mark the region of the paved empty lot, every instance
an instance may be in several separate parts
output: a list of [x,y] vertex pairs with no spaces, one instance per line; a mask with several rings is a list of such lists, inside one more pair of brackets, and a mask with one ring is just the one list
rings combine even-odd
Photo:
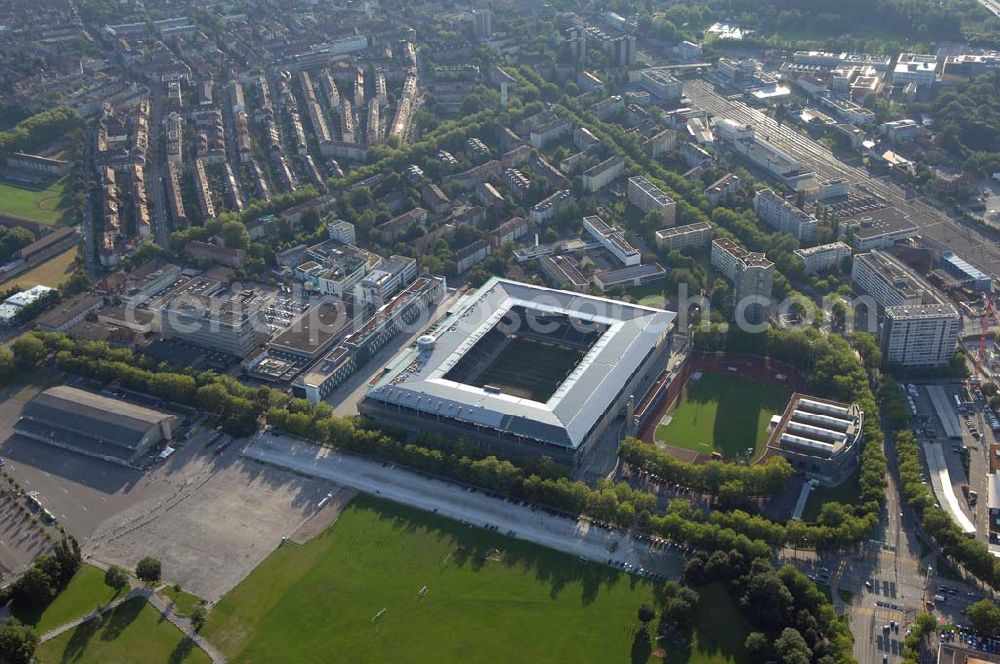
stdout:
[[289,536],[317,511],[319,500],[337,489],[329,482],[247,462],[239,457],[239,445],[233,443],[223,454],[214,454],[212,448],[196,437],[188,449],[148,476],[149,486],[156,489],[136,497],[130,506],[104,521],[96,530],[84,549],[85,554],[103,562],[131,567],[146,554],[161,559],[166,580],[213,602],[238,583],[280,544],[281,538]]
[[[192,439],[179,445],[176,454],[146,473],[14,436],[11,429],[23,407],[40,389],[31,387],[0,395],[0,454],[6,461],[5,469],[28,491],[37,491],[39,500],[81,544],[84,554],[98,561],[132,567],[142,556],[151,555],[162,560],[164,577],[213,602],[242,579],[285,538],[301,527],[300,538],[335,520],[337,511],[325,508],[314,522],[310,520],[322,498],[332,492],[336,498],[344,498],[332,483],[241,459],[239,444],[233,443],[217,454],[220,443],[210,443],[213,432],[200,429]],[[22,566],[47,547],[5,510],[0,510],[0,571]]]

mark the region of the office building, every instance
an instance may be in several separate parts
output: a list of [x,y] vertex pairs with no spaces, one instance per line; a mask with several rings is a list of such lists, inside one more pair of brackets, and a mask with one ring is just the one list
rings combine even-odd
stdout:
[[206,296],[183,293],[167,301],[159,310],[160,325],[164,338],[181,340],[206,349],[217,351],[242,359],[269,340],[270,334],[263,311],[264,298],[255,291],[247,290],[224,295]]
[[929,55],[909,53],[900,53],[893,71],[892,80],[894,86],[901,88],[910,83],[926,86],[932,86],[936,82],[938,59],[937,55]]
[[683,95],[683,90],[682,83],[664,71],[650,69],[643,71],[639,77],[639,82],[640,86],[663,101],[679,101]]

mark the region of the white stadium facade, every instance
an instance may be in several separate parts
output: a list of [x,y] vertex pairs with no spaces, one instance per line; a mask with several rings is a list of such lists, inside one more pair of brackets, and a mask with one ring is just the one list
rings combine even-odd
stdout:
[[491,453],[511,457],[548,456],[561,463],[579,465],[601,439],[634,430],[633,410],[667,366],[675,314],[664,310],[495,278],[462,300],[391,361],[358,406],[362,414],[387,426],[463,440]]

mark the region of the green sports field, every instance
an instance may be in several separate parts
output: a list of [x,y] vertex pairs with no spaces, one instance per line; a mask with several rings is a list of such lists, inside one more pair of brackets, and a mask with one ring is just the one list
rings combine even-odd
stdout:
[[100,626],[92,620],[39,646],[35,653],[39,664],[134,664],[138,662],[153,664],[210,664],[210,658],[142,598],[135,598],[120,605],[105,615]]
[[69,175],[60,179],[52,182],[43,188],[34,188],[12,182],[0,180],[0,212],[45,224],[56,224],[62,216],[62,202],[64,191],[69,185]]
[[481,374],[475,382],[477,386],[491,385],[499,388],[505,393],[542,402],[547,401],[585,354],[584,350],[549,344],[532,339],[519,337],[512,340],[488,369]]
[[[657,604],[655,586],[603,566],[404,507],[361,496],[351,503],[333,527],[302,547],[286,542],[213,608],[202,633],[234,663],[267,662],[325,663],[332,661],[371,662],[656,662],[648,646],[636,647],[637,609],[643,602]],[[696,633],[692,651],[667,644],[669,662],[700,664],[735,662],[748,628],[724,593],[708,590],[697,624],[713,625],[712,632]],[[714,619],[721,615],[728,619],[724,624]]]
[[791,393],[783,387],[719,373],[704,373],[697,379],[689,379],[677,405],[668,413],[669,423],[658,425],[655,432],[656,440],[674,446],[708,454],[717,452],[730,459],[743,456],[747,448],[754,448],[757,453],[766,441],[766,432],[771,416],[783,412]]

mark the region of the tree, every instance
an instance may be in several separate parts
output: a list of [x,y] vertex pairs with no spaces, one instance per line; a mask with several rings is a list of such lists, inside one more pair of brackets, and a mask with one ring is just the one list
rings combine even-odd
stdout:
[[656,615],[655,609],[650,604],[643,603],[638,610],[638,618],[642,624],[642,628],[645,632],[648,626],[648,623],[654,619]]
[[30,568],[14,583],[13,590],[14,601],[16,605],[31,607],[43,607],[54,598],[57,590],[51,575],[36,564]]
[[32,334],[26,334],[16,339],[11,346],[15,359],[21,364],[25,366],[35,366],[45,357],[46,353],[45,347],[43,343],[39,338]]
[[809,664],[811,659],[812,653],[802,635],[795,629],[787,626],[781,633],[774,643],[774,648],[779,664]]
[[765,635],[759,632],[751,632],[747,637],[744,644],[745,649],[750,661],[756,664],[763,664],[771,659],[770,645]]
[[1000,635],[1000,606],[988,599],[983,599],[969,606],[967,612],[967,616],[970,622],[975,629],[982,634],[989,636],[996,636]]
[[105,584],[117,591],[120,591],[128,585],[128,579],[126,571],[122,568],[113,564],[106,571],[104,579]]
[[195,608],[190,617],[191,624],[195,631],[199,631],[204,624],[207,614],[205,607],[200,605]]
[[13,619],[8,619],[0,623],[0,662],[7,664],[31,664],[39,639],[32,629]]
[[161,565],[160,561],[152,557],[148,556],[139,561],[136,567],[136,576],[141,580],[148,583],[153,583],[159,581],[161,577]]
[[233,249],[247,249],[250,244],[250,239],[249,234],[244,224],[238,221],[229,221],[222,225],[221,236],[226,247]]

